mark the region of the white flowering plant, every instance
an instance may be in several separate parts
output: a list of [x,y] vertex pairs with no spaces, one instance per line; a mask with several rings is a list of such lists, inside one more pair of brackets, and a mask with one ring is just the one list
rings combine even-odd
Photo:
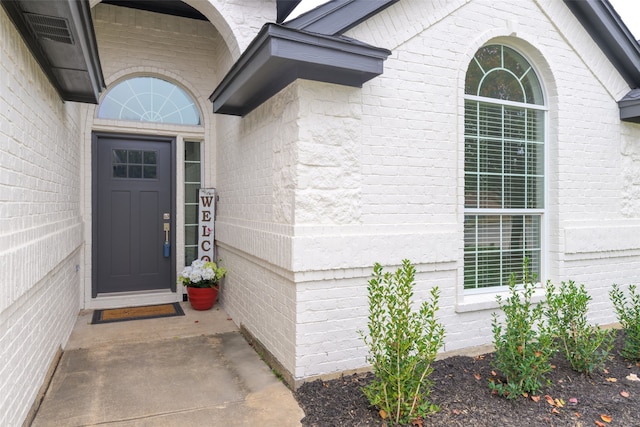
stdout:
[[188,287],[203,288],[214,287],[218,286],[219,281],[226,275],[226,269],[218,266],[215,262],[211,261],[207,262],[202,260],[194,260],[190,266],[185,267],[178,277],[178,283]]

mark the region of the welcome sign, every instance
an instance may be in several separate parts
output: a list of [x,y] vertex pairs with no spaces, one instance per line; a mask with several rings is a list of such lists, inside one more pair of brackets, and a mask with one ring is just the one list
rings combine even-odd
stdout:
[[214,228],[215,206],[215,189],[204,189],[200,188],[198,195],[199,204],[198,241],[198,258],[205,261],[210,261],[214,260]]

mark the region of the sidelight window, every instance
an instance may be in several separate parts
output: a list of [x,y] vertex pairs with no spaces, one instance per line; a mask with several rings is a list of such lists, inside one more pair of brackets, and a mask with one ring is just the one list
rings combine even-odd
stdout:
[[199,142],[185,141],[185,150],[184,165],[185,175],[184,179],[185,209],[185,265],[190,265],[193,260],[197,259],[198,255],[198,191],[201,186],[201,145]]

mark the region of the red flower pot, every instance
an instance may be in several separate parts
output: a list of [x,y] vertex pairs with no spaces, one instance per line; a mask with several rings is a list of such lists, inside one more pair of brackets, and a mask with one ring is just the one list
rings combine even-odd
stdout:
[[193,309],[198,310],[207,310],[211,308],[215,302],[217,298],[218,292],[218,287],[213,288],[209,287],[205,288],[201,288],[187,287],[187,292],[189,301]]

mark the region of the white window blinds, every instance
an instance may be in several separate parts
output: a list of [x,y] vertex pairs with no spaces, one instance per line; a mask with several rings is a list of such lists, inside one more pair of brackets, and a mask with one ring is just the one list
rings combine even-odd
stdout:
[[540,83],[530,65],[520,54],[505,46],[491,45],[480,49],[470,64],[466,79],[465,98],[465,131],[464,172],[465,184],[464,289],[474,289],[506,285],[512,273],[520,275],[525,257],[529,259],[531,272],[540,273],[542,254],[542,217],[544,213],[544,167],[545,111]]

